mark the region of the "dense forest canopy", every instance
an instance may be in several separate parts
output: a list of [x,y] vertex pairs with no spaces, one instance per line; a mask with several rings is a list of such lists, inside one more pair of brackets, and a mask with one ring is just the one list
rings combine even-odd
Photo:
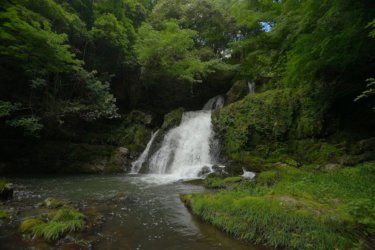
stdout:
[[[365,80],[374,77],[375,39],[374,2],[370,0],[357,1],[351,0],[316,1],[312,0],[297,1],[249,0],[85,0],[4,0],[0,8],[0,51],[1,55],[0,114],[2,127],[8,130],[12,127],[18,128],[15,133],[23,131],[26,135],[39,136],[43,130],[59,127],[76,119],[88,122],[100,119],[116,119],[123,113],[135,108],[150,110],[162,114],[176,107],[183,106],[189,109],[197,109],[208,97],[227,91],[233,81],[242,79],[254,82],[263,89],[288,88],[302,99],[301,118],[311,125],[301,128],[301,134],[319,134],[328,125],[323,122],[332,118],[338,121],[360,110],[366,113],[373,105],[373,84]],[[353,102],[364,91],[365,97]]]

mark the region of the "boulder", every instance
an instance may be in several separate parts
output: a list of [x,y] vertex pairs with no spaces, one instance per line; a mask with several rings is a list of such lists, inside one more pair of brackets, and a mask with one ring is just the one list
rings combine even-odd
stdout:
[[199,170],[198,177],[202,177],[210,173],[211,171],[210,167],[206,166],[204,166],[200,171]]
[[220,165],[214,165],[210,168],[212,169],[212,173],[208,175],[211,177],[222,177],[230,175],[225,171],[225,168],[227,167]]

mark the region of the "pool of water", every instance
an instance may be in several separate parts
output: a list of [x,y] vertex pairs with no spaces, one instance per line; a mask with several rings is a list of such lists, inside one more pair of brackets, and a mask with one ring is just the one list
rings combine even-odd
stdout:
[[102,215],[102,222],[89,232],[85,233],[82,237],[90,243],[88,249],[197,249],[227,249],[240,250],[244,249],[259,250],[264,248],[250,245],[233,239],[215,228],[200,221],[191,215],[180,200],[180,194],[205,191],[202,187],[176,182],[161,181],[157,176],[141,176],[115,175],[113,176],[80,176],[9,178],[15,185],[14,199],[5,204],[6,209],[16,211],[17,215],[11,223],[0,225],[0,243],[1,249],[73,249],[66,245],[57,243],[49,244],[32,244],[23,240],[17,232],[17,228],[20,222],[24,218],[35,216],[36,210],[34,206],[48,197],[70,200],[85,210],[93,209]]

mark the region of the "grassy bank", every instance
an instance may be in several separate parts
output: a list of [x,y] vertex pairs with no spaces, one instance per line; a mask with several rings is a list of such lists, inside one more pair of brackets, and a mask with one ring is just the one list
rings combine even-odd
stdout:
[[325,172],[318,171],[314,168],[304,167],[298,169],[288,166],[279,166],[272,170],[263,172],[258,175],[255,181],[238,180],[233,178],[205,180],[204,184],[208,187],[223,188],[220,192],[185,195],[181,198],[192,212],[203,219],[235,237],[255,243],[276,247],[292,249],[363,249],[370,248],[370,240],[375,234],[375,168],[375,162],[370,162],[353,167]]

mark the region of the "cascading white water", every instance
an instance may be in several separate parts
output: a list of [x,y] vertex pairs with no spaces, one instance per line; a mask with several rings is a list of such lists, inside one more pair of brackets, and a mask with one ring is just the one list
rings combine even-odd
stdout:
[[165,136],[161,147],[151,158],[149,164],[150,173],[157,174],[167,174],[174,175],[176,179],[197,177],[203,166],[212,166],[212,161],[210,153],[210,142],[213,135],[211,124],[211,111],[197,111],[195,112],[188,112],[184,113],[180,126],[170,130]]
[[137,160],[132,163],[131,174],[137,174],[140,170],[141,169],[143,164],[147,159],[151,146],[159,131],[158,129],[154,134],[153,132],[150,140],[146,146],[145,150],[142,153]]
[[249,93],[255,93],[255,90],[256,86],[255,82],[248,82],[248,87]]
[[203,110],[215,110],[224,106],[224,101],[225,103],[224,97],[221,95],[219,95],[212,98],[204,105]]
[[[223,96],[218,96],[211,99],[204,105],[203,110],[199,111],[184,112],[180,125],[168,131],[163,140],[161,146],[152,156],[148,157],[149,150],[153,142],[154,138],[151,139],[146,149],[142,154],[144,154],[143,161],[148,160],[149,174],[153,175],[157,175],[156,179],[166,178],[168,181],[191,178],[195,178],[199,176],[199,172],[206,166],[210,168],[215,163],[214,147],[218,145],[214,141],[214,134],[211,122],[211,115],[212,111],[223,106],[224,100]],[[134,173],[138,173],[140,168],[138,163],[134,162],[133,166],[139,166],[134,168]]]

